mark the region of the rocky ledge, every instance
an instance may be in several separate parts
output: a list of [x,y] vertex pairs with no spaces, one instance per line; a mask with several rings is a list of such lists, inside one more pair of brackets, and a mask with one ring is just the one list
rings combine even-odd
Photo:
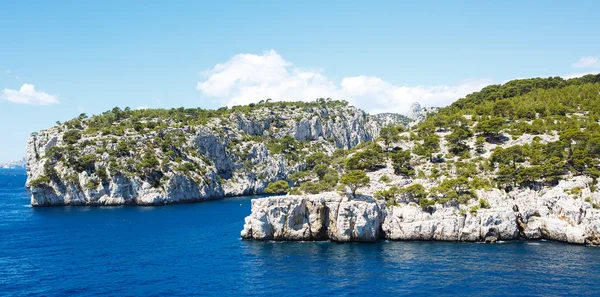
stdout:
[[380,238],[381,225],[385,217],[385,203],[380,203],[371,199],[349,200],[334,193],[326,193],[317,195],[303,196],[281,196],[252,200],[252,214],[245,219],[244,229],[241,234],[244,239],[301,241],[314,240],[328,240],[344,242],[355,241],[375,241]]
[[425,210],[413,203],[390,206],[369,196],[362,196],[350,199],[333,192],[316,195],[300,196],[283,196],[253,199],[251,214],[246,218],[241,237],[245,239],[288,241],[315,241],[328,240],[336,242],[373,242],[380,239],[395,240],[428,240],[474,242],[495,242],[501,240],[536,239],[545,239],[578,244],[599,245],[598,229],[600,225],[600,210],[583,207],[582,199],[574,199],[551,190],[543,194],[532,191],[522,191],[518,193],[506,193],[494,190],[480,193],[493,203],[489,209],[481,209],[476,212],[461,212],[457,206],[446,206],[438,204],[433,208]]

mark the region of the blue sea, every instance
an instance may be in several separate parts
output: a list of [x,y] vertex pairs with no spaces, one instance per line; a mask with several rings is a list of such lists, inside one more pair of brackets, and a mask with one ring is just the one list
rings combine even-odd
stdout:
[[201,203],[153,207],[65,207],[33,208],[29,206],[29,193],[24,187],[26,176],[23,170],[0,170],[0,296],[188,296],[201,295],[242,296],[250,295],[315,296],[330,295],[353,296],[403,295],[542,296],[576,295],[583,296],[597,295],[600,282],[600,249],[545,241],[490,244],[426,242],[381,242],[373,244],[340,244],[325,242],[284,243],[242,241],[239,236],[245,218],[250,212],[250,196]]

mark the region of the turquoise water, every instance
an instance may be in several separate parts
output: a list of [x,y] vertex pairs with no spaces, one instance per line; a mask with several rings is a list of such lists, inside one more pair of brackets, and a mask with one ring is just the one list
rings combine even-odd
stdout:
[[600,249],[549,242],[515,242],[492,245],[484,244],[425,242],[382,242],[371,244],[299,243],[253,242],[238,239],[245,218],[250,212],[250,197],[242,197],[202,203],[156,207],[67,207],[29,208],[29,193],[23,187],[26,178],[23,171],[0,170],[0,296],[123,296],[272,295],[303,296],[340,295],[354,296],[371,295],[464,295],[529,296],[568,295],[595,296],[600,279]]

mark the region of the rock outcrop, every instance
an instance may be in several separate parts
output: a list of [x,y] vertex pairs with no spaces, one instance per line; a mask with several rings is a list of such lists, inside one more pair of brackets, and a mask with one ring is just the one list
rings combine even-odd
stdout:
[[363,196],[357,200],[341,197],[336,192],[309,196],[287,196],[252,199],[252,213],[246,219],[241,236],[246,239],[265,240],[329,240],[339,242],[348,242],[352,241],[371,242],[379,239],[398,240],[421,240],[479,242],[492,242],[522,239],[545,239],[578,244],[598,245],[600,238],[598,231],[600,227],[600,211],[581,198],[577,199],[564,193],[565,188],[582,187],[585,194],[590,194],[586,178],[579,177],[570,180],[562,181],[558,186],[538,192],[530,190],[523,190],[506,193],[499,190],[481,191],[477,194],[489,201],[490,207],[470,212],[464,206],[436,204],[432,209],[424,210],[415,203],[402,203],[386,207],[385,201],[378,201],[368,196]]
[[438,107],[421,107],[421,105],[417,102],[415,102],[410,105],[409,111],[408,118],[412,120],[411,125],[415,125],[419,123],[424,121],[427,117],[428,114],[432,113],[436,113],[439,109]]
[[245,225],[241,236],[246,239],[269,240],[287,240],[296,241],[319,240],[329,240],[339,242],[370,242],[375,241],[380,237],[381,225],[385,216],[385,204],[377,202],[372,199],[364,200],[349,200],[334,193],[326,193],[307,197],[299,196],[284,196],[262,199],[252,199],[252,214],[245,219]]

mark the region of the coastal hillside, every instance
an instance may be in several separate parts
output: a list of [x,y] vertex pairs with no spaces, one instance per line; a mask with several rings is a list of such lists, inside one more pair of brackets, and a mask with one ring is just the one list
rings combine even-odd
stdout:
[[[277,197],[267,201],[253,202],[252,214],[247,218],[242,237],[256,239],[299,240],[373,241],[381,237],[393,240],[495,241],[523,238],[534,239],[544,238],[575,243],[597,244],[600,225],[600,194],[598,188],[600,148],[600,75],[589,75],[567,80],[557,77],[513,80],[502,85],[491,85],[427,116],[424,121],[410,128],[389,126],[382,128],[377,139],[346,150],[334,152],[333,157],[313,166],[313,170],[296,173],[305,178],[292,180],[293,186],[289,192],[296,195],[285,199]],[[340,172],[340,184],[336,191],[324,196],[310,196],[313,185],[324,179],[324,166]],[[269,212],[274,206],[283,211]]]
[[83,114],[76,118],[30,136],[26,151],[28,182],[32,195],[31,204],[35,206],[60,205],[116,205],[129,204],[146,205],[197,201],[231,196],[263,193],[269,182],[289,180],[294,173],[305,171],[307,162],[313,156],[332,155],[336,149],[347,149],[378,137],[380,129],[386,125],[406,125],[409,120],[401,115],[371,116],[343,101],[320,99],[313,102],[278,102],[262,101],[256,104],[211,110],[198,109],[136,110],[115,108],[102,114],[89,117]]

